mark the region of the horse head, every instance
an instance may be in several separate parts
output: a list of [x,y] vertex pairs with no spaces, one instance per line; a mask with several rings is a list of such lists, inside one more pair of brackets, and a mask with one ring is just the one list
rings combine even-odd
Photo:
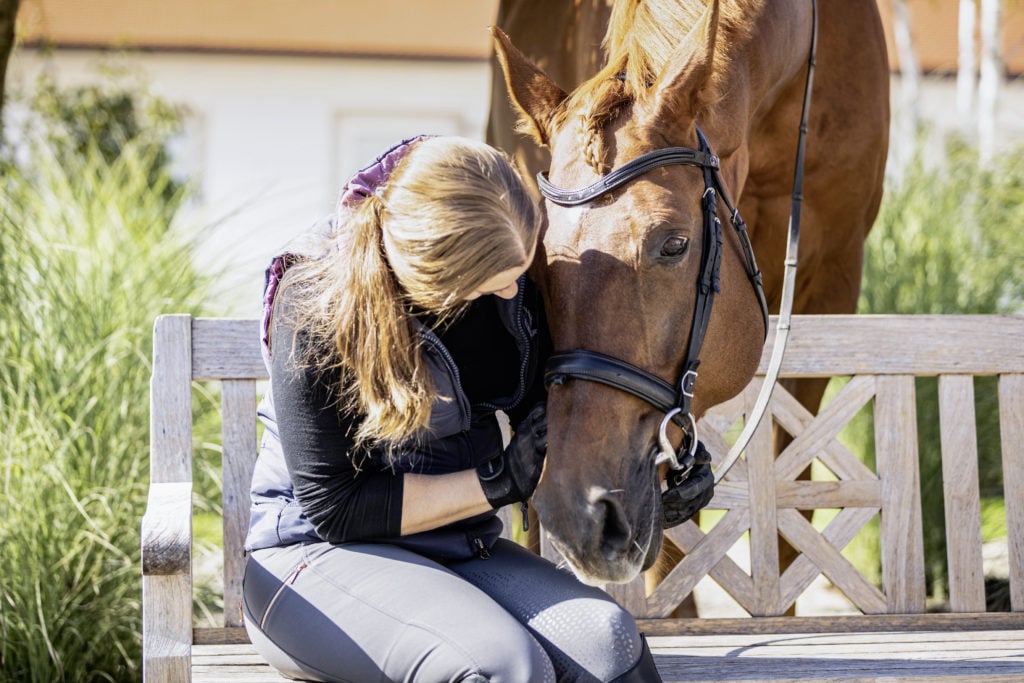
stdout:
[[[695,164],[657,165],[586,201],[573,205],[545,200],[547,223],[534,271],[545,295],[555,351],[583,349],[627,362],[678,390],[686,359],[706,249],[707,169]],[[666,412],[620,388],[571,376],[550,386],[548,402],[549,437],[546,469],[534,497],[535,508],[552,541],[584,582],[626,582],[651,565],[661,548],[660,494],[665,465],[656,465],[659,430]],[[715,52],[719,2],[712,2],[660,72],[635,93],[615,62],[568,95],[514,47],[502,31],[492,30],[511,99],[521,114],[521,125],[550,150],[552,162],[544,183],[560,188],[582,188],[608,178],[610,172],[649,152],[668,147],[702,149],[698,119],[718,100]],[[695,415],[741,391],[755,373],[765,336],[762,309],[752,289],[744,254],[735,230],[724,229],[711,315],[707,321],[690,411]],[[681,430],[673,426],[666,434],[676,449],[685,438]],[[724,184],[738,183],[738,171],[723,167]],[[730,149],[732,167],[742,167],[743,150]]]

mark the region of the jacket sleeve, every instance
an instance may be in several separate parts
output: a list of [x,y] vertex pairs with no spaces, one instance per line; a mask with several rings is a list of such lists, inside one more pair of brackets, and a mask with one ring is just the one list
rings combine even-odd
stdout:
[[[274,314],[273,326],[274,350],[270,358],[270,378],[283,454],[294,488],[294,493],[305,514],[321,538],[334,543],[372,538],[391,537],[400,535],[402,511],[403,474],[389,470],[382,470],[377,463],[357,461],[353,455],[353,434],[358,425],[358,417],[340,408],[332,384],[338,379],[308,367],[297,367],[293,355],[293,338],[297,349],[305,340],[301,331],[296,338],[289,315]],[[290,295],[289,288],[284,288],[279,297],[285,300]],[[278,301],[278,312],[286,301]]]

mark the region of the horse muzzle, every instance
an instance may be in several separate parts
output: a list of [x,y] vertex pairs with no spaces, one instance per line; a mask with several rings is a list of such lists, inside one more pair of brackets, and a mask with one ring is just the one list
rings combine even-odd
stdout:
[[[652,565],[660,552],[661,538],[655,487],[649,485],[639,489],[612,489],[592,484],[581,497],[575,497],[575,509],[564,509],[565,500],[556,493],[549,499],[540,488],[534,499],[534,505],[553,545],[564,557],[580,580],[591,585],[627,582]],[[555,512],[552,502],[563,506],[560,512]]]

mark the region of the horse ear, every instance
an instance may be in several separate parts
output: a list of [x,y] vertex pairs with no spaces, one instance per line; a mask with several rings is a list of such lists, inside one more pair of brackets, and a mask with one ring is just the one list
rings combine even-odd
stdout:
[[713,0],[709,4],[701,18],[675,50],[658,77],[651,91],[648,108],[648,114],[651,124],[660,127],[682,117],[695,118],[697,114],[717,99],[712,78],[715,48],[720,14],[719,0]]
[[520,127],[530,134],[542,146],[547,146],[551,138],[551,122],[556,108],[568,95],[559,87],[525,55],[513,45],[507,35],[497,27],[490,27],[490,31],[495,43],[496,54],[503,71],[507,89],[513,104],[520,114]]

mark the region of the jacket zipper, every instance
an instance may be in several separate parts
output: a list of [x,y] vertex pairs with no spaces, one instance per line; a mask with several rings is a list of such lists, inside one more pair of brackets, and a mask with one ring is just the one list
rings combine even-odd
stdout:
[[286,587],[292,584],[297,580],[298,576],[308,565],[303,561],[299,566],[295,568],[283,582],[275,592],[268,604],[260,623],[260,629],[263,630],[267,619],[274,605]]
[[514,315],[516,331],[515,335],[517,347],[521,355],[521,359],[519,371],[519,381],[515,395],[507,406],[502,407],[486,402],[478,405],[493,410],[509,410],[517,406],[521,402],[525,392],[526,376],[531,354],[529,330],[525,329],[524,318],[525,296],[525,280],[518,289],[515,300],[515,308]]
[[463,422],[462,426],[463,430],[468,429],[471,417],[471,409],[461,383],[461,378],[456,363],[448,350],[434,332],[422,326],[418,333],[421,339],[437,351],[450,371],[454,380],[454,393],[459,404]]
[[481,559],[485,560],[490,559],[490,553],[483,541],[478,537],[474,537],[473,542],[476,547],[476,553]]

